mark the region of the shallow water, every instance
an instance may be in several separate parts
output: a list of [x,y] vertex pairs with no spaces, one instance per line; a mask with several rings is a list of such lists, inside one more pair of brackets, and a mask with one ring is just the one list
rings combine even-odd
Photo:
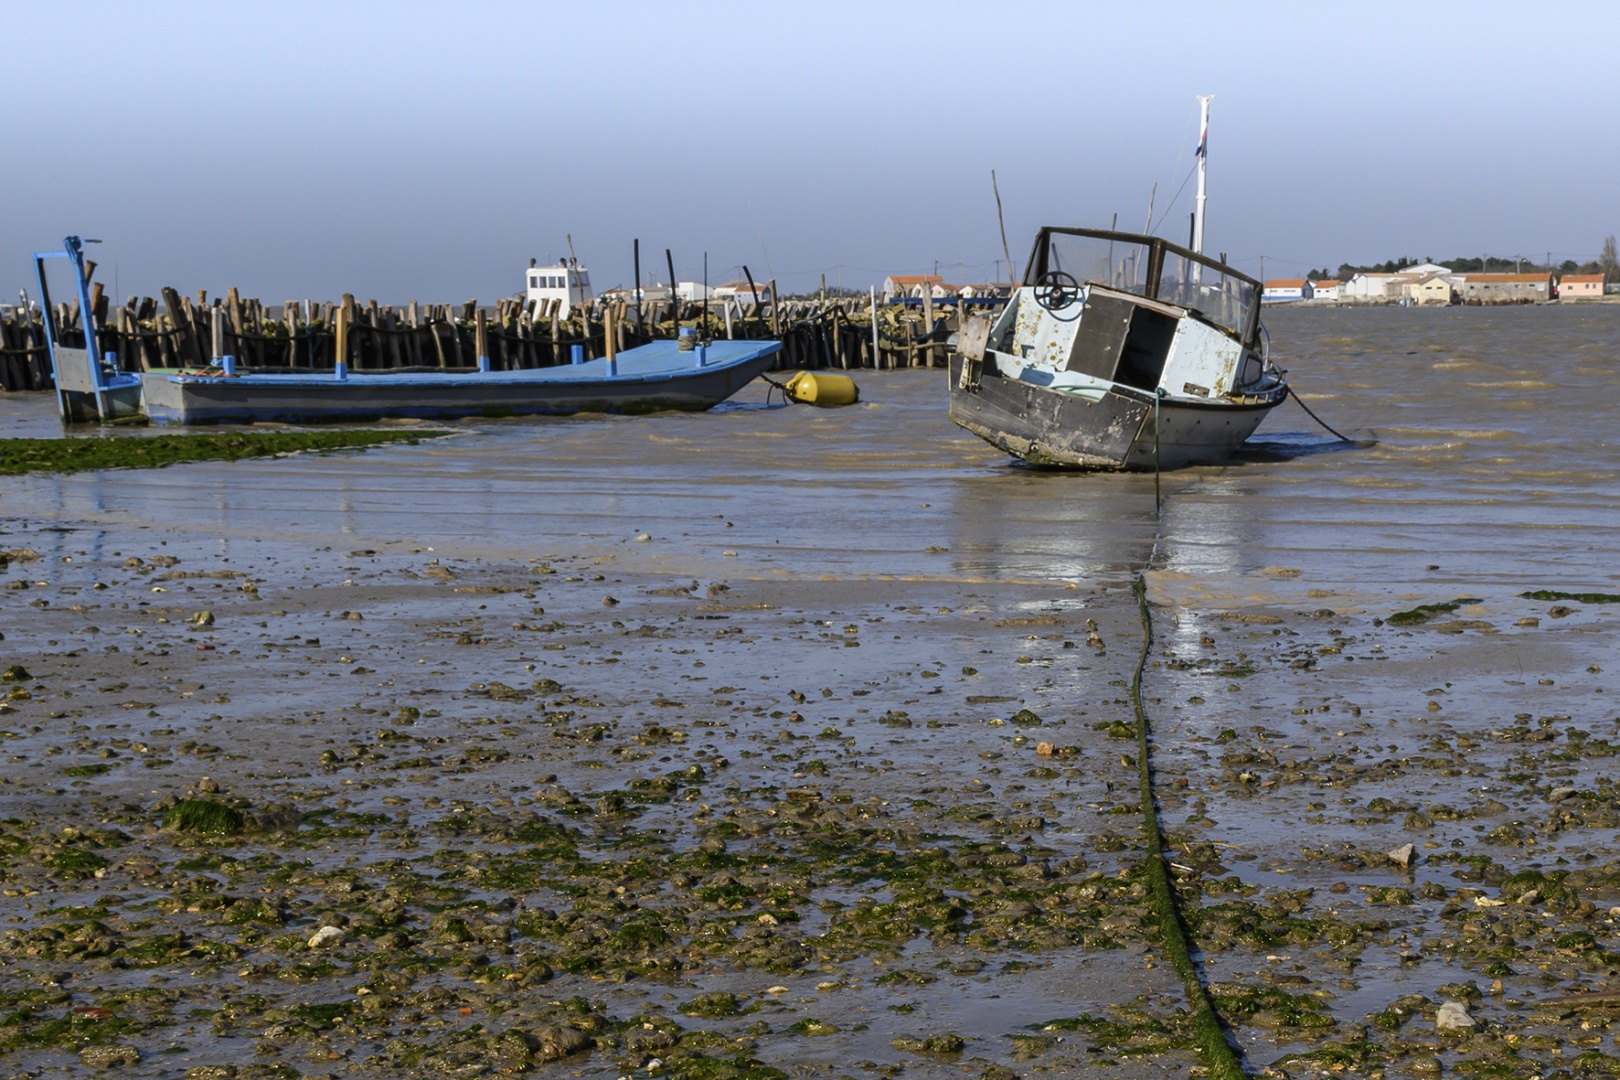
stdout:
[[[836,724],[849,740],[826,759],[850,786],[906,798],[1035,799],[1019,781],[1032,749],[984,719],[1032,707],[1080,748],[1083,768],[1046,788],[1047,844],[1084,848],[1101,827],[1128,832],[1131,774],[1110,769],[1119,749],[1091,726],[1116,715],[1137,647],[1131,582],[1146,572],[1155,609],[1155,650],[1146,681],[1166,828],[1220,849],[1224,872],[1269,889],[1317,889],[1313,904],[1361,912],[1366,888],[1459,884],[1446,853],[1486,851],[1514,869],[1615,861],[1612,831],[1569,826],[1510,845],[1483,839],[1488,829],[1545,818],[1548,788],[1602,789],[1607,760],[1531,761],[1492,734],[1542,716],[1616,739],[1620,717],[1604,683],[1620,606],[1574,603],[1557,616],[1525,591],[1620,592],[1620,464],[1611,412],[1620,392],[1620,308],[1281,310],[1266,315],[1277,356],[1308,405],[1356,444],[1346,447],[1289,402],[1267,419],[1240,462],[1163,475],[1126,475],[1055,474],[1023,469],[946,420],[944,372],[858,373],[864,403],[844,410],[766,407],[762,385],[711,414],[458,422],[453,438],[353,454],[0,480],[0,548],[30,546],[45,558],[11,569],[84,601],[97,580],[134,609],[144,585],[120,568],[124,554],[175,553],[189,569],[233,566],[286,611],[262,631],[229,615],[226,587],[198,581],[145,601],[177,618],[142,631],[181,683],[139,691],[179,736],[220,738],[217,721],[267,716],[265,790],[312,785],[291,763],[317,751],[334,709],[388,711],[407,699],[440,704],[447,738],[492,707],[458,692],[472,681],[522,683],[548,670],[589,689],[634,725],[669,716],[668,698],[708,710],[731,730],[703,736],[726,752],[781,733],[760,709],[794,710],[790,689],[838,688],[805,706],[808,733]],[[1002,995],[979,1019],[978,1036],[1108,1003],[1119,971],[1084,953],[1050,956],[1050,976],[946,978],[928,990],[823,994],[817,1016],[850,1015],[902,999],[965,1032],[974,999]],[[571,624],[552,653],[531,637],[473,659],[445,648],[443,636],[539,618],[518,594],[465,596],[457,607],[410,582],[434,557],[461,573],[554,561],[573,576],[548,582],[545,607]],[[1351,1025],[1400,994],[1479,975],[1437,947],[1439,902],[1401,910],[1408,926],[1365,950],[1353,985],[1335,986],[1334,1015]],[[204,602],[218,607],[231,645],[300,644],[257,666],[196,652],[178,616]],[[76,657],[19,604],[37,593],[4,593],[8,650],[34,648],[64,676]],[[56,434],[50,398],[0,398],[0,435]],[[731,584],[711,623],[688,622],[691,600],[654,591],[685,580]],[[1322,856],[1329,848],[1385,851],[1409,839],[1421,848],[1413,874]],[[1470,811],[1416,830],[1365,807],[1375,798]],[[1209,975],[1311,968],[1321,957],[1210,956]],[[797,767],[762,756],[734,763],[733,785],[801,784]],[[1405,629],[1375,619],[1464,596],[1471,601],[1427,625]],[[880,1056],[888,1028],[825,1044],[825,1057]],[[1239,1039],[1259,1062],[1292,1045],[1286,1033],[1242,1031]],[[182,790],[195,764],[147,770],[152,792]],[[520,766],[481,778],[479,791],[515,790],[534,781]],[[39,811],[63,793],[25,782],[7,800]],[[624,627],[678,624],[692,641],[629,636]],[[354,785],[349,804],[368,809],[401,788]],[[1174,992],[1162,969],[1132,981],[1132,995]],[[909,709],[916,729],[866,727],[878,712]],[[1234,749],[1262,754],[1245,781],[1222,758]],[[367,622],[334,622],[335,614],[364,589]],[[1528,999],[1568,991],[1565,981],[1507,988]],[[678,804],[643,821],[683,836]],[[1323,779],[1288,779],[1282,765],[1309,758]],[[589,771],[562,763],[560,782],[590,790]],[[1096,618],[1108,646],[1085,647],[1085,618]],[[1134,854],[1087,853],[1110,873]],[[448,793],[460,778],[422,778],[420,790]],[[1076,997],[1052,1002],[1053,983],[1073,978]],[[86,790],[116,790],[115,772],[83,783]],[[366,678],[327,683],[365,661]],[[1479,1007],[1505,1024],[1512,1006]]]

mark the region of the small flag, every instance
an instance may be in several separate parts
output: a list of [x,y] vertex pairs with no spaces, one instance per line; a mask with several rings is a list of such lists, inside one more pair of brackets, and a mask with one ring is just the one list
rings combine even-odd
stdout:
[[1200,159],[1204,158],[1206,154],[1207,134],[1207,124],[1201,131],[1200,140],[1195,152],[1195,159]]

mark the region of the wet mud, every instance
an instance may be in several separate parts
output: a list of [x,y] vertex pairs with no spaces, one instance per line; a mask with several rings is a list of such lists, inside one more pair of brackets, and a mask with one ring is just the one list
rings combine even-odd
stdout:
[[[1302,396],[1339,429],[1372,446],[1324,454],[1332,439],[1286,405],[1260,431],[1261,459],[1166,475],[1157,513],[1152,476],[1063,476],[1016,468],[945,421],[940,373],[866,374],[854,409],[763,409],[754,397],[707,416],[466,423],[453,438],[366,453],[0,480],[0,1060],[13,1075],[239,1076],[1188,1076],[1201,1067],[1181,983],[1160,949],[1144,874],[1130,686],[1141,641],[1132,583],[1144,572],[1155,632],[1143,681],[1160,818],[1195,956],[1250,1073],[1283,1076],[1603,1076],[1614,1072],[1620,865],[1613,769],[1620,715],[1612,696],[1618,456],[1605,435],[1620,321],[1607,311],[1496,310],[1457,312],[1296,312],[1269,317]],[[18,435],[38,421],[8,398],[0,425]]]

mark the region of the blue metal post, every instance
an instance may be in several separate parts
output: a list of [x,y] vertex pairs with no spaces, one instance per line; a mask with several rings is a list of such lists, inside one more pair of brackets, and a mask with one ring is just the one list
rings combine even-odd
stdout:
[[95,329],[89,289],[84,270],[82,243],[100,243],[96,240],[83,241],[79,236],[69,236],[64,239],[64,248],[75,269],[76,286],[80,305],[81,324],[84,329],[86,348],[98,401],[98,413],[101,408],[100,398],[104,383],[101,368],[102,359]]
[[570,363],[573,365],[580,365],[585,363],[584,352],[584,346],[581,344],[573,344],[570,348]]

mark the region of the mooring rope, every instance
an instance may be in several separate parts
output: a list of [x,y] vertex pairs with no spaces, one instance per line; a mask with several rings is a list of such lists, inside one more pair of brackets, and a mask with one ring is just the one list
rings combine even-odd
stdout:
[[1191,948],[1171,877],[1153,792],[1150,759],[1149,723],[1142,697],[1142,680],[1151,648],[1152,630],[1144,576],[1138,574],[1134,586],[1142,629],[1142,646],[1131,684],[1131,696],[1137,727],[1140,801],[1147,849],[1144,870],[1157,913],[1161,939],[1168,958],[1182,978],[1187,1001],[1193,1015],[1197,1043],[1210,1074],[1216,1080],[1246,1080],[1247,1075],[1237,1052],[1228,1041],[1225,1029],[1192,955]]
[[1308,406],[1304,402],[1290,384],[1287,390],[1289,396],[1299,404],[1310,417],[1326,430],[1345,443],[1353,441],[1331,427],[1324,421]]

